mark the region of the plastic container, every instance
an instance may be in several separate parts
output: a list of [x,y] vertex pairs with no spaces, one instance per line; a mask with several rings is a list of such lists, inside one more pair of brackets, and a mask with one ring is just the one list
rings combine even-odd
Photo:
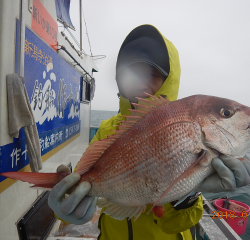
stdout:
[[229,199],[230,202],[233,202],[246,208],[247,209],[245,212],[237,211],[233,211],[223,208],[223,203],[225,199],[214,200],[214,204],[218,210],[215,214],[216,214],[216,216],[221,218],[222,217],[222,213],[220,212],[223,212],[223,218],[238,235],[241,235],[245,233],[247,222],[247,216],[250,211],[250,207],[247,205],[241,202],[234,200]]

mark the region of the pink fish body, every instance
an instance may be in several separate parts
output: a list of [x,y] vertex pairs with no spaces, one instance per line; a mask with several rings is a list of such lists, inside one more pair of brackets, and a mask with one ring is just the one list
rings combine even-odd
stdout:
[[[80,182],[87,181],[91,183],[91,189],[87,195],[100,197],[99,205],[106,208],[106,213],[118,219],[123,219],[127,217],[138,217],[148,204],[160,206],[172,201],[180,199],[196,189],[204,179],[214,172],[211,162],[212,159],[220,154],[232,156],[240,158],[245,155],[250,146],[250,108],[231,100],[210,96],[197,95],[171,102],[166,99],[153,97],[151,101],[140,99],[140,104],[135,104],[138,110],[131,110],[133,114],[124,121],[117,132],[107,138],[92,144],[83,155],[77,166],[76,171],[82,175]],[[65,176],[58,174],[53,175],[54,180],[50,182],[40,179],[38,183],[30,178],[25,180],[40,186],[53,186]],[[1,175],[9,177],[7,173]]]

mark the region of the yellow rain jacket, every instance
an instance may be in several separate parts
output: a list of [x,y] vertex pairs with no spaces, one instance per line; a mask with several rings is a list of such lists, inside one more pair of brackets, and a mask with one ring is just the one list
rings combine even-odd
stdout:
[[[150,206],[148,206],[145,212],[141,214],[139,218],[134,222],[134,217],[130,220],[125,219],[121,221],[113,218],[103,213],[101,214],[98,226],[101,232],[98,239],[101,240],[176,240],[182,239],[187,240],[195,239],[194,234],[191,234],[190,228],[197,224],[203,214],[202,195],[191,208],[176,210],[173,208],[171,203],[169,203],[164,206],[165,210],[165,214],[162,218],[158,218],[151,212],[147,215]],[[161,35],[165,42],[169,54],[170,70],[169,74],[162,86],[155,94],[155,96],[166,95],[171,102],[177,99],[180,77],[180,66],[178,53],[175,47],[171,42]],[[113,125],[119,125],[121,120],[125,120],[124,115],[129,115],[132,113],[127,110],[132,108],[130,102],[122,96],[120,98],[120,113],[108,120],[102,121],[98,131],[90,143],[106,138],[106,135],[115,134],[109,130],[115,130],[118,128]]]

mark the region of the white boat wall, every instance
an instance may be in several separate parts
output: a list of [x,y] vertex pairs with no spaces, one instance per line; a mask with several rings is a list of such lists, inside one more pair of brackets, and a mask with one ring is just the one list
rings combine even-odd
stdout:
[[[0,123],[0,172],[13,171],[30,171],[29,159],[23,130],[20,131],[19,138],[15,139],[9,135],[8,122],[8,106],[6,84],[6,75],[16,73],[24,77],[26,88],[37,126],[43,164],[40,172],[55,172],[57,167],[61,164],[71,164],[73,169],[88,145],[89,141],[90,107],[89,86],[93,71],[97,69],[91,57],[86,55],[78,55],[59,31],[63,28],[58,28],[55,0],[0,0],[0,7]],[[43,191],[29,188],[30,184],[0,177],[0,240],[14,240],[19,239],[17,228],[15,224]],[[64,50],[59,50],[62,45]]]

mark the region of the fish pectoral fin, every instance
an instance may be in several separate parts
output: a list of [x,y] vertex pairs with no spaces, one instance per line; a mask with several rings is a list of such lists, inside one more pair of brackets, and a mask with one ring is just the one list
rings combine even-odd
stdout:
[[194,168],[205,156],[207,151],[202,149],[200,156],[186,169],[183,173],[172,182],[162,194],[158,200],[154,203],[152,207],[149,211],[149,212],[152,211],[152,210],[159,202],[173,187],[174,186],[180,181],[184,179],[188,174],[190,170]]
[[97,202],[97,206],[101,208],[107,208],[103,211],[108,215],[109,215],[118,220],[122,220],[126,218],[132,219],[130,218],[135,217],[134,221],[137,219],[146,207],[147,206],[131,207],[125,206],[114,203],[111,202],[106,199],[102,198],[99,198]]
[[206,153],[202,158],[199,163],[200,166],[205,167],[206,167],[211,164],[211,161],[213,158],[218,156],[216,153],[209,149],[208,150],[207,148]]

